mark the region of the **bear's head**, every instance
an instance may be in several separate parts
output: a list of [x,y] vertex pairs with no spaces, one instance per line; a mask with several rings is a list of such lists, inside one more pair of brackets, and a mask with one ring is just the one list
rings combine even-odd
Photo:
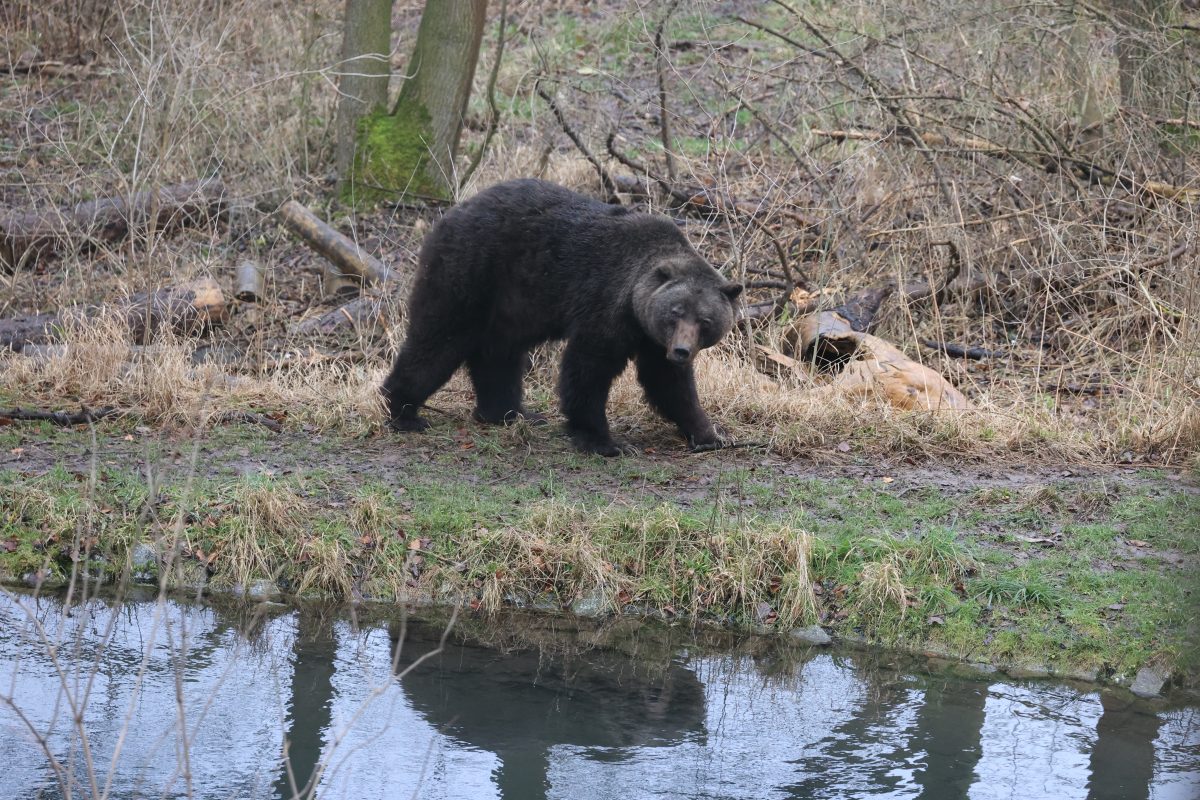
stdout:
[[658,259],[652,263],[641,277],[635,290],[635,310],[644,332],[664,348],[666,357],[671,362],[683,365],[690,363],[698,351],[718,343],[731,329],[735,321],[737,301],[743,286],[727,281],[710,265],[697,255]]

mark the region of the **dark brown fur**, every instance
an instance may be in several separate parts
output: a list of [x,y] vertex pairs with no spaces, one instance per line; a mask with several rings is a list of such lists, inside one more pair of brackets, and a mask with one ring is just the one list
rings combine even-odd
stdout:
[[417,415],[420,407],[465,362],[478,397],[475,418],[493,424],[538,417],[522,405],[522,382],[531,348],[547,340],[566,339],[558,392],[572,440],[583,450],[612,456],[623,450],[610,436],[605,410],[611,384],[632,358],[637,362],[638,378],[652,407],[677,425],[694,450],[721,446],[717,433],[698,401],[692,363],[695,353],[718,342],[732,327],[740,285],[729,283],[696,253],[672,220],[605,204],[541,180],[516,180],[494,186],[448,212],[425,239],[410,301],[408,335],[382,390],[394,429],[419,431],[429,425]]

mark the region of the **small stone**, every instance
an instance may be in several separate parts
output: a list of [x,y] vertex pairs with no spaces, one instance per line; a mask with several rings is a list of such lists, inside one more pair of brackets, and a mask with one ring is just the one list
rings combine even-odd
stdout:
[[158,583],[159,567],[159,558],[156,548],[146,543],[138,543],[131,550],[129,554],[132,578],[135,583],[144,584],[154,584]]
[[1047,667],[1039,665],[1009,665],[1004,670],[1005,674],[1011,678],[1019,680],[1026,679],[1038,679],[1050,677],[1051,672]]
[[800,643],[817,646],[826,646],[832,643],[832,637],[823,629],[817,625],[813,625],[808,627],[794,629],[789,632],[789,637],[794,641]]
[[1159,666],[1146,666],[1139,670],[1130,689],[1135,695],[1145,698],[1150,698],[1159,696],[1163,687],[1170,677],[1170,672]]
[[134,569],[147,568],[152,568],[157,569],[158,561],[158,553],[155,547],[140,541],[130,550],[130,562]]
[[271,600],[281,596],[278,587],[273,581],[265,579],[259,579],[249,583],[240,594],[248,599],[259,601]]
[[561,607],[552,597],[544,595],[540,595],[529,602],[527,607],[532,610],[545,613],[555,613],[561,611]]
[[983,675],[990,675],[998,672],[997,668],[991,664],[983,662],[971,662],[966,665],[966,668],[975,673]]
[[1095,668],[1076,668],[1062,671],[1058,676],[1067,679],[1090,683],[1096,683],[1099,679],[1099,670]]
[[191,592],[202,592],[207,586],[209,578],[207,568],[199,562],[192,559],[176,558],[173,566],[171,579],[168,583],[168,587],[175,590]]
[[611,607],[608,597],[602,589],[597,588],[577,598],[570,606],[571,613],[579,617],[594,618],[606,616]]

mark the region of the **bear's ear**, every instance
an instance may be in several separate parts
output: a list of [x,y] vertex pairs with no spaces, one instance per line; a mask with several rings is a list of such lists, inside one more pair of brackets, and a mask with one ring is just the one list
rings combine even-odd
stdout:
[[740,284],[730,282],[721,286],[720,290],[729,300],[731,302],[735,301],[741,294],[744,287]]
[[660,262],[654,269],[653,274],[656,281],[660,284],[664,284],[671,280],[674,276],[670,267]]

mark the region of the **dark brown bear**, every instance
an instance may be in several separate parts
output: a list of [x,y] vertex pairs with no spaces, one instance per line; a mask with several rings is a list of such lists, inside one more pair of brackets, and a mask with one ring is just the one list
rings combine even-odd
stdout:
[[522,386],[530,349],[547,340],[566,339],[558,391],[571,438],[579,449],[608,456],[628,451],[611,438],[605,410],[611,385],[632,358],[636,360],[638,379],[650,404],[679,428],[693,450],[715,449],[722,443],[698,400],[692,363],[697,352],[718,342],[732,327],[741,286],[728,282],[694,251],[672,220],[599,202],[550,183],[518,179],[493,186],[448,212],[424,240],[410,301],[408,335],[382,388],[393,429],[412,431],[429,427],[417,411],[465,361],[477,395],[476,419],[490,423],[545,419],[522,406]]

